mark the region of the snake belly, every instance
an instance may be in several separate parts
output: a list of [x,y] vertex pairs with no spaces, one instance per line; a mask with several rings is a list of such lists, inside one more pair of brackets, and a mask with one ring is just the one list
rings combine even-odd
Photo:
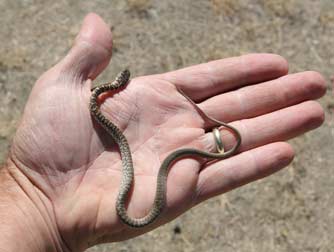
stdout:
[[[210,159],[224,159],[233,155],[239,146],[241,141],[240,133],[233,127],[224,123],[209,117],[202,111],[202,113],[206,119],[212,121],[220,126],[227,127],[235,133],[237,137],[237,143],[233,148],[226,152],[222,153],[212,153],[190,148],[180,149],[173,152],[167,156],[161,165],[157,177],[157,181],[155,197],[153,204],[148,214],[141,218],[132,218],[127,214],[126,205],[126,201],[134,179],[134,171],[131,151],[127,140],[119,128],[104,116],[101,112],[97,100],[99,95],[105,92],[118,89],[125,86],[129,80],[130,76],[130,72],[127,70],[123,70],[112,83],[103,84],[92,89],[89,108],[92,115],[98,124],[102,126],[118,145],[122,161],[122,178],[116,202],[116,210],[117,214],[124,223],[131,227],[138,228],[143,227],[155,221],[163,210],[166,200],[166,186],[168,171],[169,167],[177,160],[186,157],[197,156]],[[182,92],[179,92],[187,99],[198,109],[197,105],[188,97]]]

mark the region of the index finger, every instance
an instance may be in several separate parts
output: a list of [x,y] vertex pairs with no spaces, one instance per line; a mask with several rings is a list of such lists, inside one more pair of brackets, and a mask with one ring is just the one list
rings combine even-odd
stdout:
[[288,63],[284,58],[278,55],[270,54],[250,54],[242,56],[218,60],[209,62],[158,75],[158,77],[170,82],[177,86],[193,100],[198,102],[215,95],[244,86],[274,79],[282,76],[288,74]]

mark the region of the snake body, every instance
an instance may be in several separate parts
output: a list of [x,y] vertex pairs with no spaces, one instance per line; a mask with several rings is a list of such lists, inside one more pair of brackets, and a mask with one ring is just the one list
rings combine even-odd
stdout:
[[103,84],[92,89],[89,108],[92,115],[98,124],[102,126],[115,141],[119,148],[121,156],[123,169],[122,177],[119,191],[116,202],[116,211],[118,215],[123,222],[131,227],[137,228],[145,226],[155,221],[162,211],[164,207],[166,199],[166,185],[168,170],[172,163],[182,158],[187,157],[198,156],[210,159],[224,159],[229,157],[234,154],[240,145],[241,141],[240,133],[233,127],[208,116],[187,96],[179,88],[178,90],[188,101],[192,103],[204,119],[220,126],[224,126],[233,132],[236,137],[237,141],[233,148],[225,152],[212,153],[190,148],[186,148],[177,150],[168,155],[162,163],[157,176],[157,182],[155,198],[151,209],[147,215],[141,218],[133,218],[128,215],[126,209],[126,200],[134,179],[134,171],[132,158],[130,148],[126,138],[118,127],[109,120],[101,113],[97,100],[99,95],[105,92],[118,89],[125,86],[129,80],[130,76],[130,72],[127,70],[123,70],[112,83]]

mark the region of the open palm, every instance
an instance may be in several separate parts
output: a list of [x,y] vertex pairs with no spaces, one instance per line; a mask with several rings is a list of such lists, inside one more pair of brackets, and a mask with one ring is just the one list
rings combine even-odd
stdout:
[[[223,161],[207,164],[201,159],[183,159],[173,165],[168,176],[167,189],[167,204],[163,213],[155,224],[142,229],[132,229],[121,223],[114,209],[122,172],[121,159],[117,148],[110,137],[91,117],[88,107],[93,79],[107,66],[111,56],[111,34],[104,22],[97,15],[91,14],[86,17],[81,31],[72,50],[62,61],[43,75],[37,82],[32,91],[21,122],[14,140],[10,158],[35,188],[51,220],[56,223],[57,231],[69,248],[75,251],[100,242],[124,240],[145,232],[174,218],[204,200],[270,174],[284,167],[293,159],[294,153],[289,144],[282,142],[319,126],[323,120],[323,112],[318,103],[309,100],[318,99],[325,91],[324,81],[319,74],[312,72],[287,75],[287,64],[281,57],[273,55],[250,55],[211,62],[164,74],[133,78],[126,88],[115,94],[104,94],[101,98],[103,113],[122,130],[130,143],[135,169],[135,184],[129,199],[128,212],[131,217],[143,217],[150,209],[154,198],[157,172],[164,158],[176,149],[190,147],[212,152],[215,146],[210,130],[213,125],[208,125],[189,102],[177,92],[176,86],[180,88],[210,116],[233,125],[240,131],[243,139],[239,154]],[[222,131],[224,145],[228,149],[236,143],[233,135]]]

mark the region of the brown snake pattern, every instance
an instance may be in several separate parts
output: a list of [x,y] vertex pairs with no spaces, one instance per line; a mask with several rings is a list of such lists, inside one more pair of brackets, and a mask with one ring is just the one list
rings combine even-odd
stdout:
[[134,179],[134,171],[132,158],[130,148],[126,138],[117,126],[110,121],[101,112],[97,100],[100,94],[109,91],[118,89],[126,85],[130,77],[130,72],[127,70],[123,70],[112,83],[103,84],[92,89],[89,107],[91,114],[98,124],[102,126],[114,140],[118,146],[120,151],[122,161],[123,171],[121,183],[116,203],[116,210],[118,215],[123,222],[132,227],[143,227],[153,222],[160,214],[164,208],[166,197],[166,185],[168,170],[172,163],[175,161],[185,157],[199,156],[204,158],[213,159],[224,159],[234,155],[241,143],[241,136],[237,129],[225,123],[210,117],[206,114],[186,95],[179,89],[178,90],[197,110],[205,120],[226,128],[233,132],[237,141],[233,148],[225,152],[220,145],[218,149],[219,153],[212,153],[190,148],[179,149],[168,155],[161,165],[157,177],[156,193],[153,205],[150,211],[146,216],[137,219],[129,217],[126,210],[126,200]]

